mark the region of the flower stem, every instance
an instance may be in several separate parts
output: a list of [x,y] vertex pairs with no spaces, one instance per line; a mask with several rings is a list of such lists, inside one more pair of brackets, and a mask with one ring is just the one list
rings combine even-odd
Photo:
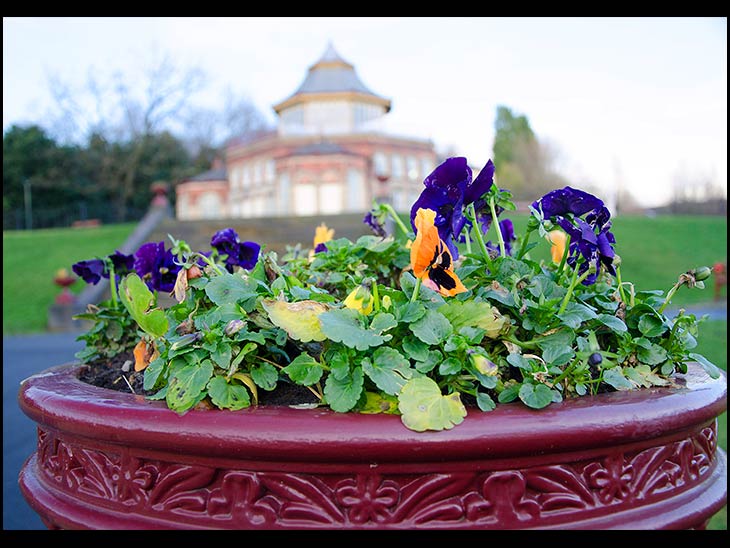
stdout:
[[571,237],[568,233],[566,236],[565,246],[561,260],[558,267],[558,279],[562,278],[563,270],[569,254],[570,242]]
[[404,234],[408,237],[412,236],[411,235],[411,231],[407,229],[407,228],[400,218],[400,217],[391,205],[386,203],[387,204],[383,204],[384,207]]
[[557,315],[562,314],[565,310],[569,301],[572,296],[574,289],[578,283],[582,282],[590,273],[590,268],[585,271],[582,275],[578,276],[578,270],[580,266],[581,262],[577,262],[575,266],[569,287],[565,296],[557,313]]
[[491,258],[487,249],[478,224],[477,219],[475,208],[472,202],[469,206],[469,212],[472,218],[472,227],[476,235],[477,242],[480,250],[490,271],[494,271],[492,263]]
[[411,297],[410,302],[415,302],[418,297],[420,290],[421,282],[421,278],[417,276],[416,281],[413,293]]
[[117,308],[118,299],[118,295],[116,283],[116,279],[115,270],[112,262],[109,260],[109,274],[111,297],[112,303],[114,308]]
[[504,240],[495,207],[494,196],[489,201],[490,210],[491,212],[494,226],[497,233],[500,249],[500,253],[501,257],[506,257],[506,250]]
[[468,229],[466,230],[465,231],[465,241],[467,255],[472,253],[471,239],[470,234],[470,230]]
[[626,303],[626,296],[623,288],[623,284],[622,282],[620,266],[617,266],[615,270],[616,270],[616,275],[618,286],[619,293],[622,301],[625,305]]
[[523,237],[522,240],[519,251],[516,257],[518,259],[522,259],[526,252],[527,245],[533,231],[528,228]]
[[664,302],[657,312],[661,315],[665,309],[670,302],[674,295],[678,290],[682,284],[678,282],[670,289]]
[[377,286],[377,280],[374,280],[372,286],[372,292],[374,303],[374,309],[376,313],[376,314],[380,312],[380,301],[379,294]]

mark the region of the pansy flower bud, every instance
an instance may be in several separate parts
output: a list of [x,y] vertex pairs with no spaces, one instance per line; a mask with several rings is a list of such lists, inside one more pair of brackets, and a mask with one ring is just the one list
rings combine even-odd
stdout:
[[497,375],[498,371],[498,366],[493,362],[486,357],[480,354],[474,353],[470,356],[472,363],[477,371],[482,374],[488,376],[493,376]]
[[240,319],[234,319],[229,321],[225,328],[224,327],[224,332],[227,336],[231,337],[241,330],[246,324],[246,322]]
[[705,280],[709,278],[712,272],[710,268],[706,266],[702,266],[694,269],[694,277],[696,281],[701,281]]

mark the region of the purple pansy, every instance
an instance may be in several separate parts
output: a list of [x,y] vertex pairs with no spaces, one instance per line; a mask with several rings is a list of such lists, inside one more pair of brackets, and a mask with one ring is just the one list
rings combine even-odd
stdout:
[[[582,283],[587,286],[595,283],[602,264],[610,274],[616,275],[613,267],[615,238],[611,231],[610,212],[605,206],[602,200],[584,191],[568,187],[552,191],[533,203],[532,207],[538,211],[542,211],[545,219],[553,219],[570,237],[569,255],[566,262],[574,268],[581,255],[584,259],[579,268],[579,274],[585,273],[591,265],[595,266],[596,271],[587,276]],[[585,214],[585,219],[580,217]]]
[[[506,218],[499,222],[499,224],[505,246],[505,251],[507,255],[512,255],[512,245],[516,238],[512,221]],[[500,253],[499,244],[488,241],[485,246],[491,250],[495,251],[499,254]]]
[[109,277],[108,273],[104,276],[105,272],[105,265],[103,259],[92,259],[88,260],[80,261],[72,265],[73,272],[79,276],[88,284],[96,285],[100,280],[103,277]]
[[261,247],[258,243],[249,241],[241,242],[237,233],[231,228],[227,228],[219,231],[214,234],[211,240],[211,246],[215,248],[220,254],[226,255],[225,264],[227,270],[232,273],[235,267],[239,266],[245,269],[253,269],[257,262],[260,252]]
[[603,201],[593,195],[581,190],[567,186],[563,188],[551,191],[538,200],[532,203],[532,207],[537,210],[542,210],[545,219],[549,219],[556,216],[564,216],[571,212],[574,216],[579,216],[592,211],[597,211],[605,206]]
[[464,157],[451,157],[439,165],[424,181],[425,188],[412,207],[411,212],[411,223],[415,231],[414,219],[419,208],[430,209],[436,212],[435,225],[438,230],[440,239],[445,242],[454,258],[458,257],[458,250],[454,239],[459,237],[466,221],[462,211],[464,207],[478,200],[493,185],[494,165],[490,159],[474,181],[472,181],[472,171]]
[[364,223],[369,225],[369,226],[375,235],[384,238],[387,234],[385,228],[385,222],[380,215],[376,214],[371,209],[365,216],[363,220]]
[[138,275],[142,278],[150,289],[160,292],[171,292],[174,288],[177,276],[181,266],[175,262],[174,257],[171,250],[166,250],[163,241],[156,243],[152,242],[144,244],[138,249],[134,256],[134,269]]
[[114,268],[115,274],[116,274],[121,276],[130,272],[134,269],[134,262],[135,260],[134,255],[127,255],[115,250],[115,253],[109,256]]
[[77,262],[72,266],[72,270],[88,284],[96,285],[101,279],[110,277],[110,271],[107,261],[111,261],[117,278],[131,271],[133,267],[134,259],[133,255],[127,255],[115,250],[115,253],[104,259],[99,258]]
[[314,249],[314,253],[326,252],[328,251],[327,247],[325,243],[319,243]]

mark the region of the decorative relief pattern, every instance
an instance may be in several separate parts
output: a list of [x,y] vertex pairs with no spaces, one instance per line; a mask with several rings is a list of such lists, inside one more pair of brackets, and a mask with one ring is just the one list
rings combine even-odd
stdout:
[[39,429],[38,460],[46,480],[61,491],[93,504],[166,519],[175,514],[194,525],[246,528],[299,527],[363,527],[393,524],[405,527],[471,524],[482,526],[525,527],[547,518],[559,523],[582,512],[601,513],[602,509],[619,510],[621,506],[648,504],[699,483],[711,467],[717,447],[715,424],[686,439],[632,453],[612,454],[595,460],[499,471],[383,475],[377,472],[339,475],[233,470],[141,459],[129,455],[123,448],[120,453],[107,453],[66,442]]

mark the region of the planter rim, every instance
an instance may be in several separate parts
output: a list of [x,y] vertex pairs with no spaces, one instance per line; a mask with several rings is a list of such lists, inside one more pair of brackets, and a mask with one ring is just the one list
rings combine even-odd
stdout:
[[713,380],[696,362],[689,364],[687,374],[676,376],[677,388],[657,387],[572,398],[540,410],[532,410],[519,403],[498,405],[494,411],[483,412],[471,407],[464,421],[452,429],[436,432],[417,432],[407,429],[396,415],[337,413],[328,409],[300,409],[282,406],[264,406],[237,411],[191,410],[182,416],[167,408],[164,402],[147,400],[142,396],[96,387],[78,379],[83,366],[75,362],[50,368],[23,381],[17,397],[21,410],[42,427],[96,440],[148,450],[212,457],[322,462],[374,462],[433,461],[508,458],[527,454],[538,456],[624,444],[672,435],[694,425],[710,423],[727,408],[727,378],[725,373]]

